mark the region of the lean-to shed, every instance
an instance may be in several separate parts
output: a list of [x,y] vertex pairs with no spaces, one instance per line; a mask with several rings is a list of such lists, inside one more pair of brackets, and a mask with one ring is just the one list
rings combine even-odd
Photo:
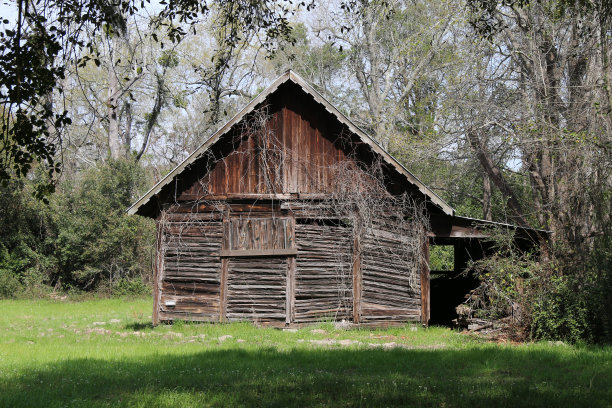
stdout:
[[[430,312],[429,242],[436,239],[467,249],[485,235],[471,227],[469,220],[455,217],[453,209],[327,101],[312,87],[292,71],[287,71],[133,205],[127,212],[155,218],[157,222],[157,254],[155,267],[153,323],[179,319],[210,322],[245,320],[280,326],[308,324],[319,321],[340,320],[362,325],[384,326],[412,321],[429,322]],[[462,265],[461,252],[457,252],[457,269]]]

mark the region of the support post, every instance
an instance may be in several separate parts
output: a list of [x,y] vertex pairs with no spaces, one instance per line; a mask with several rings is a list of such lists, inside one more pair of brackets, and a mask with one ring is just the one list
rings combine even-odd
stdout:
[[358,215],[354,215],[354,226],[353,257],[352,273],[353,281],[353,324],[359,324],[361,320],[361,307],[362,285],[361,253],[360,242],[360,224]]
[[155,327],[160,323],[159,314],[161,297],[163,273],[163,253],[165,249],[163,245],[163,233],[164,235],[163,227],[164,223],[161,221],[165,215],[162,213],[156,221],[156,250],[153,274],[154,283],[153,292],[153,304],[152,323]]
[[[227,284],[228,276],[229,258],[223,257],[221,260],[220,287],[219,312],[219,322],[225,322],[227,315]],[[223,224],[223,235],[222,250],[230,250],[230,229],[229,208],[224,211]]]
[[295,293],[295,278],[296,260],[295,256],[289,256],[288,259],[288,263],[286,285],[286,316],[285,323],[288,325],[292,323],[294,315]]
[[425,236],[425,240],[423,244],[422,251],[421,274],[421,323],[427,326],[430,318],[430,281],[429,258],[429,240],[426,233]]

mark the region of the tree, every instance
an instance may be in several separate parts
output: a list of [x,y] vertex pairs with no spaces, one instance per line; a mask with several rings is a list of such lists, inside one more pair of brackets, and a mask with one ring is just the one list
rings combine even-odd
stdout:
[[422,135],[431,129],[431,116],[436,107],[436,95],[442,80],[438,71],[447,52],[445,44],[450,38],[449,28],[454,18],[450,2],[434,6],[426,2],[384,1],[343,2],[339,12],[331,14],[333,19],[321,32],[348,52],[347,63],[350,77],[356,79],[361,99],[365,103],[364,110],[354,112],[358,123],[372,133],[386,148],[392,139],[400,134]]
[[[16,0],[17,20],[14,27],[6,29],[0,39],[0,101],[2,105],[2,138],[0,142],[0,179],[7,180],[15,174],[26,174],[34,162],[40,162],[52,174],[59,170],[56,160],[56,150],[61,140],[61,129],[71,121],[65,112],[53,104],[53,95],[64,92],[62,81],[65,77],[65,66],[69,59],[76,58],[82,66],[90,59],[99,64],[99,54],[91,37],[102,29],[120,33],[126,30],[126,17],[136,14],[144,4],[133,0],[121,2],[66,0],[51,3],[43,1]],[[273,51],[279,38],[287,37],[290,32],[287,16],[293,11],[291,1],[276,2],[269,0],[250,1],[236,0],[224,0],[218,3],[219,8],[227,11],[224,15],[224,24],[229,27],[228,36],[222,40],[231,48],[239,43],[243,32],[251,30],[260,31],[267,50]],[[165,28],[169,39],[174,42],[179,40],[199,18],[210,13],[210,2],[194,0],[179,1],[171,0],[164,5],[155,22],[157,26]],[[110,114],[112,122],[114,104],[110,103]]]
[[[472,8],[480,13],[476,15],[473,23],[480,32],[486,34],[496,46],[497,72],[505,72],[504,83],[509,92],[513,92],[515,104],[503,105],[490,99],[499,114],[496,119],[487,115],[466,129],[466,134],[484,169],[494,183],[505,196],[517,220],[526,225],[531,214],[525,208],[532,208],[539,227],[551,229],[559,239],[577,249],[594,237],[603,235],[610,224],[610,205],[601,205],[601,201],[611,190],[612,107],[608,85],[610,42],[607,2],[571,3],[560,1],[535,1],[533,2],[471,2]],[[482,135],[500,131],[505,134],[505,140],[519,150],[523,169],[534,192],[531,206],[522,206],[519,199],[520,194],[507,181],[503,170],[496,164]]]

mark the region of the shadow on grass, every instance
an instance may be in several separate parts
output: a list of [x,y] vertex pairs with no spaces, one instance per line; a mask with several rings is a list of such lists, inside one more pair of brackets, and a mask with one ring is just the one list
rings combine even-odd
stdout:
[[150,321],[149,323],[135,322],[136,323],[132,323],[124,325],[124,328],[128,330],[136,331],[151,330],[155,327],[153,325]]
[[60,406],[140,406],[146,407],[195,406],[301,406],[437,406],[452,407],[587,406],[592,407],[609,406],[612,397],[611,366],[599,354],[587,352],[562,354],[550,351],[489,347],[469,350],[296,350],[281,352],[272,349],[255,351],[239,350],[219,350],[177,355],[156,355],[118,360],[78,359],[64,361],[10,377],[0,382],[0,407]]

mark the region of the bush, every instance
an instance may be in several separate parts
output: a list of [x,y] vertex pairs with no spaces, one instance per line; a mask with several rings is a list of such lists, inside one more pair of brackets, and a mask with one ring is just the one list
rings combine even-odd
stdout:
[[[470,299],[470,305],[479,317],[494,319],[512,317],[517,335],[533,339],[560,340],[572,343],[582,342],[612,343],[612,337],[612,238],[606,237],[596,242],[591,252],[585,252],[583,256],[553,256],[547,261],[538,260],[536,256],[518,251],[513,245],[514,238],[509,231],[493,231],[495,253],[473,264],[472,269],[481,281],[480,285]],[[554,249],[554,254],[571,254],[571,251],[559,246]]]
[[11,270],[5,269],[0,268],[0,299],[15,298],[21,292],[23,288],[21,284]]
[[560,339],[571,343],[575,343],[583,340],[591,341],[588,314],[588,308],[585,302],[588,297],[571,289],[571,279],[565,276],[553,276],[545,285],[533,291],[533,298],[531,302],[531,337],[535,339]]
[[[10,232],[0,236],[0,270],[2,270],[0,296],[42,296],[48,293],[51,287],[65,291],[93,291],[99,289],[108,293],[113,293],[115,285],[123,281],[146,282],[150,277],[155,235],[153,221],[142,217],[128,216],[124,212],[143,189],[148,185],[141,167],[132,161],[118,160],[106,163],[80,173],[78,179],[62,181],[48,206],[32,197],[38,177],[35,173],[32,179],[12,180],[8,186],[0,187],[0,230]],[[135,283],[129,288],[120,290],[143,291],[142,287]]]
[[113,296],[130,296],[128,297],[138,296],[151,295],[152,288],[140,278],[127,279],[123,278],[114,287],[112,293]]
[[117,160],[87,171],[78,183],[64,186],[64,190],[55,201],[58,230],[55,255],[58,262],[58,273],[54,280],[85,290],[94,290],[98,289],[113,293],[115,282],[126,280],[141,279],[150,275],[155,237],[154,224],[151,220],[135,216],[127,216],[125,212],[136,196],[138,187],[146,184],[143,172],[139,165],[129,161]]
[[582,256],[566,257],[559,261],[555,271],[539,291],[535,292],[533,302],[532,312],[533,320],[531,330],[533,337],[537,339],[561,339],[571,342],[583,341],[601,343],[612,343],[612,283],[612,237],[604,237],[595,241],[592,250]]

